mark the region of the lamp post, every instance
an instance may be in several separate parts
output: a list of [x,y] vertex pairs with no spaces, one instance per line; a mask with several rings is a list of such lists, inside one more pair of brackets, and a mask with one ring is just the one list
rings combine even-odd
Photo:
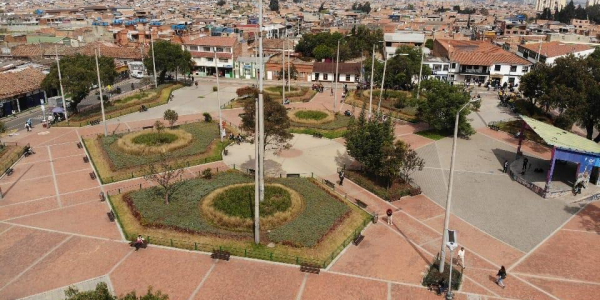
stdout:
[[222,123],[221,103],[220,98],[220,92],[219,75],[218,62],[217,58],[216,47],[214,49],[214,56],[216,73],[217,93],[217,97],[219,109],[219,133],[221,142],[223,142],[224,134],[224,129]]
[[[102,92],[102,88],[99,70],[98,55],[99,50],[95,50],[95,60],[97,72],[98,85],[98,89],[99,91],[101,108],[102,116],[104,127],[104,132],[105,136],[108,136],[107,124],[106,123],[105,112],[103,103],[104,101]],[[65,113],[66,115],[66,110]]]
[[[377,112],[379,115],[381,106],[383,91],[385,88],[384,89],[386,71],[387,65],[387,53],[384,53],[384,67],[383,72],[382,81],[379,99],[378,108]],[[406,56],[409,54],[396,54],[394,55]],[[384,41],[379,41],[384,43],[386,42]]]
[[418,81],[418,85],[416,99],[419,99],[420,93],[420,87],[422,76],[423,65],[424,53],[424,49],[422,46],[421,51],[421,56],[420,69]]
[[285,104],[285,100],[286,80],[286,73],[285,68],[286,70],[285,61],[286,56],[285,53],[285,48],[286,46],[285,41],[281,44],[283,45],[282,50],[282,104],[286,105]]
[[[66,106],[66,101],[64,96],[64,92],[62,83],[62,79],[60,65],[60,61],[58,57],[58,54],[57,47],[55,44],[55,50],[56,58],[58,73],[60,89],[64,112],[65,117],[65,121],[69,122],[68,121],[68,114]],[[18,105],[18,100],[17,103]]]
[[[293,43],[290,44],[289,36],[287,37],[288,47],[288,57],[287,61],[288,67],[288,92],[291,92],[291,49],[293,46]],[[292,47],[290,47],[291,45]]]
[[375,51],[375,43],[373,46],[372,57],[372,61],[371,80],[370,87],[369,106],[369,118],[371,118],[372,112],[372,103],[373,95],[374,75],[374,71]]
[[158,87],[157,82],[156,69],[155,60],[154,49],[154,45],[152,32],[150,29],[151,41],[152,58],[153,60],[153,71],[155,84],[155,88],[157,88]]
[[473,103],[481,100],[479,99],[470,100],[470,101],[464,105],[457,111],[456,115],[454,131],[452,151],[450,171],[449,174],[449,179],[447,197],[445,212],[444,227],[442,243],[441,248],[440,273],[444,272],[446,252],[445,247],[448,240],[448,230],[450,218],[450,211],[452,198],[453,176],[454,169],[455,165],[456,147],[458,131],[460,112],[472,103]]
[[335,84],[334,99],[334,103],[333,108],[335,114],[336,111],[337,95],[338,89],[339,73],[338,75],[339,69],[339,56],[340,40],[338,40],[337,43],[337,51],[336,68],[335,75],[334,73],[335,79]]

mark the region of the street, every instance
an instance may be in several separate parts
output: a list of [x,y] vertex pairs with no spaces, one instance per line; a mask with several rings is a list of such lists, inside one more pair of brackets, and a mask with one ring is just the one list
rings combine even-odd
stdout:
[[[112,87],[116,88],[120,86],[122,93],[127,92],[132,90],[131,86],[132,82],[134,85],[134,89],[139,88],[139,84],[140,80],[138,79],[133,78],[129,78],[127,79],[117,83]],[[79,109],[92,105],[99,103],[98,97],[99,97],[96,93],[97,90],[92,90],[87,97],[82,100],[78,105]]]
[[43,115],[40,107],[37,107],[22,113],[15,116],[10,116],[0,119],[0,121],[4,122],[6,127],[6,131],[16,130],[19,131],[24,130],[26,121],[31,118],[32,119],[32,123],[34,127],[41,124],[41,122]]

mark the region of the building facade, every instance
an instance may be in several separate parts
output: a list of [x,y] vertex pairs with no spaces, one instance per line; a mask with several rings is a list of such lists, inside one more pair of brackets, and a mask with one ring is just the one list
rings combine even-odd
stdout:
[[214,76],[218,67],[220,76],[228,78],[235,78],[234,69],[235,62],[234,58],[235,48],[238,47],[238,42],[236,38],[232,37],[210,37],[201,37],[185,39],[184,38],[182,47],[191,53],[194,64],[193,74],[199,76]]

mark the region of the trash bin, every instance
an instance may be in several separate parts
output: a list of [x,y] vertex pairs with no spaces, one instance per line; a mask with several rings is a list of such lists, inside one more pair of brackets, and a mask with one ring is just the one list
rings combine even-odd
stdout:
[[373,222],[375,225],[378,221],[378,215],[376,212],[373,216]]

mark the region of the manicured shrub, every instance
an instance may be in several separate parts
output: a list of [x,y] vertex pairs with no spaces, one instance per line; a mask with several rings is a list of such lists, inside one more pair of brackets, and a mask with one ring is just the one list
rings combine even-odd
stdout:
[[212,120],[212,116],[208,113],[207,112],[203,113],[203,114],[205,122],[211,122]]
[[208,168],[202,171],[202,177],[206,179],[211,179],[212,177],[212,169],[210,168]]
[[217,86],[213,86],[212,90],[213,88],[213,92],[217,92],[218,91],[218,87]]
[[153,132],[141,135],[140,135],[132,139],[133,143],[137,144],[141,144],[149,146],[154,146],[172,143],[178,139],[177,135],[165,132],[161,133]]
[[[435,261],[430,267],[428,271],[423,280],[422,285],[428,287],[434,284],[438,284],[443,278],[447,282],[449,277],[450,267],[448,263],[445,264],[444,273],[439,273],[439,261]],[[455,268],[454,267],[452,274],[452,290],[458,290],[462,281],[462,273]]]

